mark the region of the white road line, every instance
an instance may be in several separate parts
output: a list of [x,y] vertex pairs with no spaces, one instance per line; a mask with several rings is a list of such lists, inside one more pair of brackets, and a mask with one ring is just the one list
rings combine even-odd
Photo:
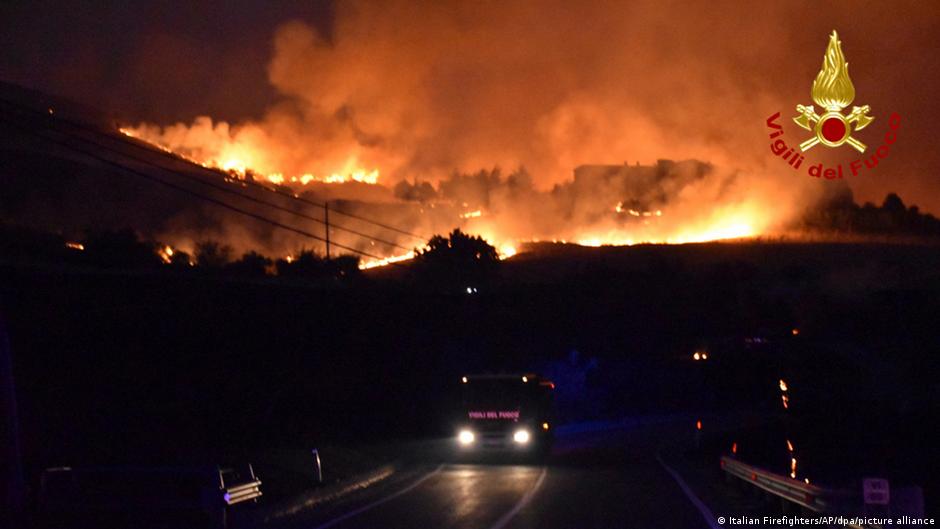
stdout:
[[547,467],[542,467],[541,473],[532,488],[528,491],[526,493],[512,509],[506,513],[492,525],[490,529],[503,529],[521,509],[525,507],[532,499],[542,484],[547,474]]
[[420,485],[427,480],[440,472],[444,465],[439,465],[437,468],[423,476],[412,484],[396,492],[372,502],[366,505],[342,515],[316,527],[315,529],[325,529],[336,525],[346,520],[356,516],[373,508],[409,492]]
[[717,523],[715,517],[709,508],[694,494],[690,488],[678,473],[666,464],[657,452],[656,459],[660,464],[673,478],[691,502],[699,511],[711,529],[723,529]]

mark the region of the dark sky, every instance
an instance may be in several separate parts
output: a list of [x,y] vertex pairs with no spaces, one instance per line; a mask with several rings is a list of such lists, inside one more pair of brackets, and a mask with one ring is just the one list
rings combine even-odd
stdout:
[[4,0],[0,5],[0,79],[57,94],[135,119],[163,122],[192,119],[194,115],[207,114],[234,121],[259,115],[275,96],[264,69],[271,56],[272,38],[276,27],[287,20],[300,19],[328,35],[332,18],[332,2],[319,0],[282,0],[251,2],[116,1],[70,2]]

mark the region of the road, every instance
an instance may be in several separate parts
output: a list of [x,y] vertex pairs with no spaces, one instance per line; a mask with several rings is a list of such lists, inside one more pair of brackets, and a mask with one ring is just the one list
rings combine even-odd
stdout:
[[509,529],[670,528],[693,529],[710,527],[702,513],[674,478],[655,458],[656,440],[674,428],[665,424],[563,436],[557,443],[555,456],[545,464],[485,463],[462,464],[450,463],[421,465],[395,479],[280,522],[278,526],[309,529],[400,528],[441,529]]

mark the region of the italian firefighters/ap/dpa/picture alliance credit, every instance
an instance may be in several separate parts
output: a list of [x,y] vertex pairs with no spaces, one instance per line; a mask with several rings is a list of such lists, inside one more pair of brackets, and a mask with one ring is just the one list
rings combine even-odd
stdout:
[[[856,100],[856,89],[850,77],[846,58],[837,31],[833,30],[829,38],[820,71],[813,82],[810,93],[813,103],[809,105],[797,104],[792,122],[809,133],[809,137],[789,139],[785,135],[783,114],[778,111],[767,118],[766,124],[769,129],[770,151],[796,170],[805,169],[807,174],[812,177],[832,180],[871,173],[889,156],[892,146],[896,143],[902,119],[898,112],[880,113],[886,117],[885,125],[880,133],[872,133],[869,126],[878,121],[879,112],[866,104],[852,106],[848,112],[843,111]],[[833,165],[811,159],[816,146],[845,150],[856,156],[849,159],[847,154]],[[878,141],[874,146],[870,146],[864,141]],[[865,135],[873,139],[863,141]]]

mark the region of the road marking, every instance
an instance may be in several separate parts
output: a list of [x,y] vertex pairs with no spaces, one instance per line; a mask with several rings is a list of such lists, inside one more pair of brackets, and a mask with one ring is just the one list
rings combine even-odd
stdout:
[[660,464],[673,478],[691,502],[699,511],[711,529],[723,529],[717,524],[714,516],[710,509],[694,494],[690,488],[678,473],[666,464],[657,452],[656,459]]
[[542,484],[547,474],[547,468],[543,466],[538,478],[533,486],[519,501],[515,506],[492,525],[490,529],[503,529],[521,509],[525,507],[532,499]]
[[313,529],[326,529],[334,526],[346,520],[356,516],[373,508],[409,492],[420,485],[427,480],[440,472],[444,465],[439,465],[437,468],[423,476],[412,484],[396,492],[372,502],[364,506],[344,514],[325,523],[318,526]]

